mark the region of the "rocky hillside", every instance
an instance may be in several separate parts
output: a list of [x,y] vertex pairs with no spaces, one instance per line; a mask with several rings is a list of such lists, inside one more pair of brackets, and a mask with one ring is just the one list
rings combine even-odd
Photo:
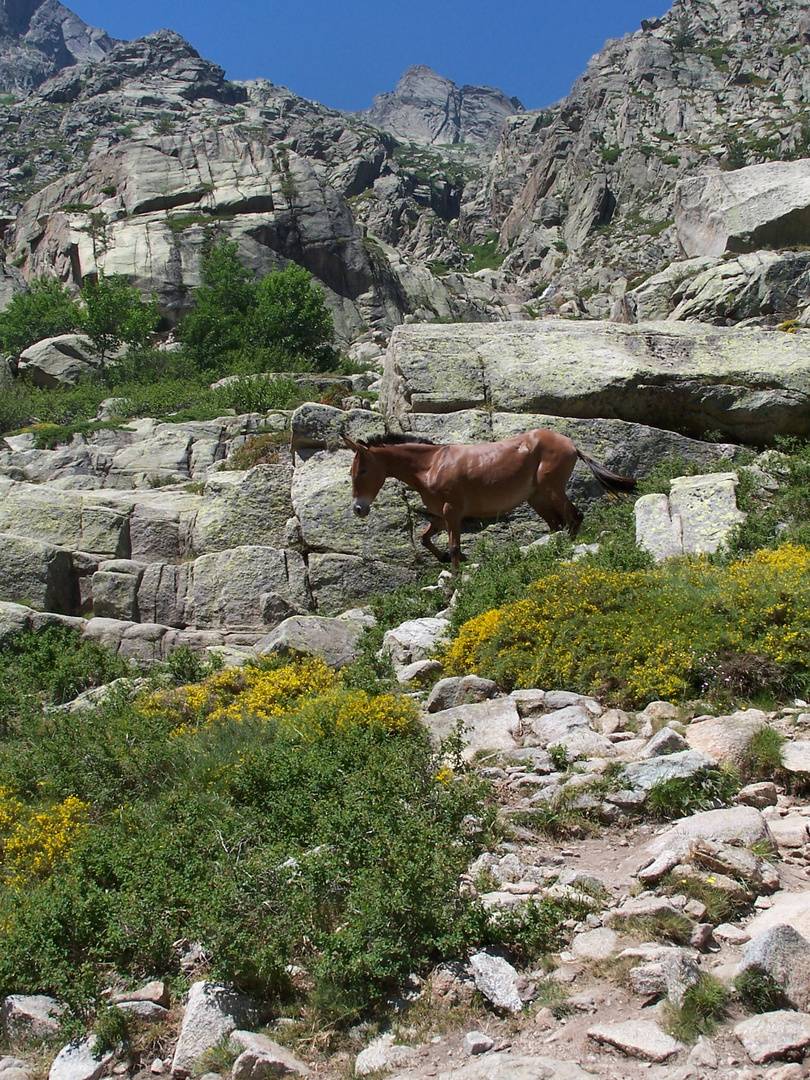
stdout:
[[65,67],[101,60],[115,43],[105,31],[87,25],[71,11],[57,0],[4,0],[0,6],[0,88],[15,95],[25,94]]
[[499,140],[501,129],[506,118],[524,110],[517,98],[509,98],[503,91],[489,87],[458,86],[450,80],[443,78],[424,65],[416,65],[407,69],[393,92],[375,96],[373,108],[359,114],[365,120],[405,142],[443,146],[463,144],[468,151],[482,155],[493,152]]
[[[675,221],[677,183],[686,177],[772,161],[790,161],[806,157],[810,132],[806,59],[810,34],[806,5],[792,2],[765,4],[728,0],[718,3],[688,0],[676,3],[663,18],[647,20],[638,32],[606,43],[565,98],[553,107],[510,117],[480,193],[461,207],[462,235],[479,238],[494,225],[499,229],[501,251],[509,254],[503,267],[526,277],[539,291],[550,285],[576,294],[590,313],[606,317],[614,300],[643,278],[682,258],[684,249]],[[803,243],[803,235],[793,235],[793,243]]]

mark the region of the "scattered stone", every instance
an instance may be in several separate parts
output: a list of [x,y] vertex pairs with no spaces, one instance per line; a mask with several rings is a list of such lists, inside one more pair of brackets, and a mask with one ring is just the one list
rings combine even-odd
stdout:
[[799,1013],[783,1010],[779,1010],[751,1017],[735,1025],[734,1032],[742,1043],[750,1059],[757,1065],[775,1060],[782,1060],[799,1052],[803,1052],[810,1044],[810,1017]]
[[429,654],[435,650],[444,638],[450,625],[448,619],[434,618],[425,618],[408,621],[385,633],[380,653],[389,657],[395,670],[419,660],[430,658]]
[[0,1013],[0,1024],[5,1041],[10,1044],[29,1042],[39,1042],[53,1038],[59,1031],[59,1019],[65,1007],[55,999],[45,995],[10,995],[4,999]]
[[497,684],[492,680],[480,678],[474,675],[461,676],[443,679],[436,683],[428,697],[426,705],[427,711],[431,713],[442,711],[456,706],[481,702],[496,696],[498,689]]
[[153,981],[135,990],[118,992],[111,995],[111,1000],[115,1005],[124,1002],[152,1002],[167,1008],[170,1002],[169,988],[163,981]]
[[485,750],[501,752],[515,751],[519,749],[518,737],[521,731],[521,721],[514,702],[511,698],[506,697],[465,705],[422,716],[422,722],[430,733],[434,742],[439,743],[460,728],[464,745],[462,755],[466,761],[472,760],[478,751]]
[[352,662],[359,654],[358,641],[364,629],[362,623],[342,619],[313,616],[293,616],[284,620],[269,634],[258,641],[254,647],[260,656],[271,653],[307,655],[320,657],[329,667],[340,668]]
[[97,1057],[94,1053],[96,1038],[92,1035],[82,1042],[69,1044],[61,1049],[52,1063],[49,1073],[49,1080],[96,1080],[106,1074],[114,1058],[113,1052],[103,1053]]
[[738,803],[762,809],[768,806],[775,806],[777,802],[777,792],[775,784],[771,782],[760,782],[747,785],[738,792],[737,799]]
[[516,969],[503,958],[484,953],[476,953],[469,958],[477,989],[497,1007],[516,1013],[522,1012],[524,1004],[517,987],[518,975]]
[[308,1076],[310,1071],[308,1067],[285,1048],[265,1035],[239,1030],[231,1032],[229,1041],[231,1046],[242,1051],[232,1066],[232,1080],[266,1080],[270,1077],[292,1074]]
[[356,1057],[354,1067],[355,1074],[362,1076],[385,1071],[395,1068],[404,1068],[411,1064],[417,1056],[417,1052],[413,1047],[394,1045],[393,1034],[387,1033],[377,1038]]
[[229,988],[204,981],[193,983],[188,993],[183,1020],[171,1067],[172,1075],[179,1077],[187,1077],[206,1051],[237,1029],[245,1028],[254,1016],[254,1009],[251,1001]]
[[779,848],[793,849],[802,847],[808,842],[807,820],[799,814],[789,814],[784,817],[774,817],[769,819],[768,826],[772,837]]
[[464,1040],[464,1046],[467,1053],[471,1056],[485,1053],[494,1047],[494,1041],[487,1035],[479,1031],[465,1033]]
[[683,1044],[665,1033],[652,1021],[627,1021],[620,1023],[609,1023],[597,1025],[588,1030],[588,1037],[597,1042],[613,1046],[629,1056],[656,1063],[665,1062],[685,1048]]
[[597,961],[605,959],[617,952],[619,948],[619,936],[616,932],[609,929],[600,927],[576,935],[572,942],[570,951],[576,958]]
[[682,948],[673,947],[661,950],[659,958],[649,963],[637,965],[629,973],[630,983],[635,993],[648,999],[654,999],[664,995],[677,1005],[681,1005],[686,991],[700,981],[701,971],[692,956]]
[[433,678],[443,670],[443,666],[438,660],[420,660],[396,670],[396,677],[399,684],[405,686],[422,686],[430,683]]
[[717,926],[714,930],[714,935],[717,940],[733,946],[740,946],[747,943],[750,939],[749,933],[745,930],[732,924],[724,923]]
[[634,762],[625,766],[622,779],[628,788],[649,792],[654,785],[678,778],[689,778],[716,766],[716,761],[692,750],[687,750]]

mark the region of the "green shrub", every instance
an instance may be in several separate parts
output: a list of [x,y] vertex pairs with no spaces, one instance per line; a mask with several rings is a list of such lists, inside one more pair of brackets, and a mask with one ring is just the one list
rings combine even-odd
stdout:
[[739,780],[735,774],[718,769],[709,769],[689,777],[676,777],[653,785],[644,804],[644,814],[662,820],[685,817],[695,813],[725,805],[732,799],[739,789]]
[[[678,560],[656,568],[628,573],[582,563],[564,564],[526,588],[524,599],[488,610],[463,624],[446,655],[448,673],[474,673],[497,680],[502,687],[562,686],[584,693],[606,694],[619,703],[633,706],[654,699],[676,700],[704,695],[720,702],[733,698],[725,681],[706,677],[713,657],[739,658],[738,672],[750,669],[746,656],[766,657],[778,675],[776,694],[802,693],[810,683],[806,632],[810,613],[810,549],[786,544],[774,551],[763,551],[746,560],[715,566],[707,559]],[[759,689],[742,680],[740,686],[745,692]]]
[[670,1002],[666,1011],[668,1032],[674,1037],[686,1043],[693,1043],[701,1036],[711,1035],[726,1017],[729,994],[728,988],[718,978],[704,973],[697,984],[688,988],[679,1007]]
[[752,1013],[765,1013],[785,1008],[787,1003],[782,989],[769,974],[757,967],[748,967],[736,977],[733,984],[741,1002]]
[[81,314],[78,304],[67,289],[54,277],[42,276],[31,280],[27,293],[15,293],[8,305],[0,314],[0,349],[7,354],[17,355],[36,342],[48,337],[72,332],[80,326]]
[[741,765],[741,773],[745,782],[773,780],[784,767],[783,750],[786,739],[781,733],[770,727],[764,725],[753,734],[746,748]]

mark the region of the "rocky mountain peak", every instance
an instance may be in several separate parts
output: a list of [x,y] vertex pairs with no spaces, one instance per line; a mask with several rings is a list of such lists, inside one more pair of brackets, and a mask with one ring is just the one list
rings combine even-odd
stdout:
[[504,119],[524,110],[522,104],[499,89],[466,85],[461,88],[424,65],[415,65],[406,69],[394,91],[377,95],[372,109],[360,114],[366,121],[403,139],[427,145],[469,143],[491,151],[497,145]]
[[106,32],[89,26],[57,0],[0,0],[0,89],[17,94],[25,94],[66,67],[100,60],[114,47],[115,42]]

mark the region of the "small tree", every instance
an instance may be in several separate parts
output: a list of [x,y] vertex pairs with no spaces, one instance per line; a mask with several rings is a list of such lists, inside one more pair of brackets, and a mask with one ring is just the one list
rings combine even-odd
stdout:
[[32,344],[45,338],[72,332],[79,327],[81,316],[79,307],[67,289],[54,277],[42,276],[32,280],[27,293],[17,293],[0,316],[0,348],[4,353],[18,355]]
[[121,275],[106,276],[101,272],[96,280],[88,280],[82,291],[85,306],[82,316],[81,328],[99,352],[102,370],[105,360],[109,353],[124,344],[140,346],[144,345],[155,328],[158,319],[156,300],[144,304],[138,290],[130,286]]
[[220,365],[226,356],[239,353],[245,345],[245,325],[247,314],[255,303],[255,286],[248,270],[239,262],[237,243],[222,239],[203,259],[201,269],[202,285],[194,291],[194,309],[186,315],[179,328],[179,337],[186,345],[199,368],[210,369]]
[[309,272],[292,262],[284,270],[271,272],[261,279],[256,287],[256,304],[249,314],[246,338],[252,347],[266,352],[275,357],[275,370],[325,370],[334,360],[335,353],[332,345],[335,334],[332,316],[326,304],[323,289],[314,284]]

